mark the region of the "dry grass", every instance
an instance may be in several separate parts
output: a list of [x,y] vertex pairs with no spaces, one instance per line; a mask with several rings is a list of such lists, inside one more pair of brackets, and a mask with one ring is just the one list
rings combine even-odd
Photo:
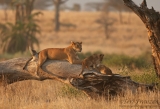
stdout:
[[[106,109],[110,108],[111,109],[127,109],[136,106],[140,108],[140,106],[147,107],[152,106],[152,109],[159,109],[157,103],[160,99],[160,92],[152,92],[136,94],[133,94],[128,91],[126,95],[123,97],[117,96],[119,97],[114,98],[110,101],[107,101],[103,99],[98,100],[94,100],[90,99],[79,91],[77,96],[74,96],[75,94],[66,91],[70,91],[66,89],[64,93],[64,84],[60,83],[56,81],[45,81],[41,82],[35,81],[25,81],[21,82],[17,82],[8,86],[7,87],[5,91],[1,86],[0,91],[0,108],[3,109]],[[123,107],[125,106],[130,106],[128,107]],[[64,94],[67,93],[69,94]]]
[[[95,21],[100,18],[101,14],[100,12],[61,12],[61,17],[60,19],[61,23],[68,25],[68,27],[64,26],[61,29],[61,31],[57,33],[53,31],[54,25],[53,27],[54,13],[51,11],[43,11],[43,15],[41,15],[37,18],[40,20],[39,24],[42,30],[41,35],[37,36],[40,42],[40,50],[45,48],[54,47],[66,47],[70,41],[83,41],[83,52],[91,52],[100,51],[104,53],[119,53],[119,54],[123,53],[128,55],[135,56],[151,50],[151,48],[147,38],[147,32],[144,25],[137,16],[133,13],[130,14],[130,23],[128,23],[128,13],[123,13],[123,20],[124,24],[119,24],[119,18],[118,13],[110,13],[110,17],[116,20],[115,21],[113,27],[115,30],[111,35],[109,39],[105,39],[104,30]],[[121,107],[121,105],[126,106],[133,106],[133,104],[137,106],[141,105],[142,106],[152,106],[152,109],[159,109],[157,102],[160,98],[160,92],[150,92],[146,93],[134,94],[129,93],[123,97],[116,97],[110,101],[106,101],[102,99],[97,101],[90,99],[79,91],[77,96],[71,93],[64,93],[64,84],[54,81],[45,81],[41,82],[35,81],[22,81],[24,82],[19,82],[9,85],[6,89],[0,88],[0,109],[61,109],[109,109],[107,108],[114,109],[125,109],[125,107]],[[14,22],[14,15],[12,11],[8,11],[8,22]],[[2,23],[6,22],[4,20],[3,11],[0,11],[0,22]],[[149,101],[154,101],[151,105]],[[145,107],[137,107],[140,108],[147,108]],[[126,107],[127,109],[132,107]],[[135,102],[138,101],[138,104]]]
[[[128,23],[128,18],[129,14],[127,13],[123,13],[123,24],[120,24],[119,20],[119,16],[118,13],[114,12],[110,13],[110,17],[115,20],[114,24],[113,25],[114,31],[111,35],[109,39],[106,39],[105,37],[103,28],[97,22],[96,24],[96,20],[100,18],[102,14],[103,13],[97,12],[61,12],[60,15],[61,15],[60,19],[61,23],[67,25],[65,26],[61,26],[61,31],[57,33],[53,31],[54,27],[54,22],[53,24],[54,17],[54,13],[51,11],[42,11],[43,15],[38,16],[39,22],[40,20],[39,24],[42,30],[41,35],[36,37],[38,37],[40,42],[40,46],[39,50],[46,48],[53,47],[67,47],[71,40],[74,41],[82,41],[83,43],[83,52],[89,52],[102,51],[102,52],[111,54],[112,53],[119,53],[119,54],[123,53],[128,55],[135,56],[140,54],[143,52],[152,50],[151,49],[151,48],[147,38],[147,32],[144,25],[140,20],[134,13],[130,13],[130,23]],[[9,20],[7,21],[14,22],[14,15],[12,11],[8,11],[8,13]],[[1,19],[0,17],[0,22],[4,22],[3,11],[0,11]]]

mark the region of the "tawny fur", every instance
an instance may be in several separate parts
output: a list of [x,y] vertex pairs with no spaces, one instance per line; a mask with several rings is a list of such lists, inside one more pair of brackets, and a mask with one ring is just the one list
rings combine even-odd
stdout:
[[97,70],[97,66],[102,62],[104,55],[102,54],[95,54],[93,55],[92,55],[86,58],[82,61],[82,70],[80,74],[79,74],[80,76],[83,72],[85,68],[86,69],[93,70],[91,69],[96,70]]
[[[83,61],[79,60],[78,54],[77,56],[77,52],[81,52],[82,50],[82,42],[72,42],[71,40],[71,44],[68,47],[64,48],[48,48],[43,50],[38,53],[38,61],[37,65],[36,74],[37,75],[38,70],[47,59],[58,60],[66,60],[72,64],[82,64],[82,62]],[[34,54],[32,57],[33,58],[28,61],[33,60],[34,60],[35,56]],[[25,69],[26,64],[24,67]]]
[[111,69],[107,67],[104,65],[99,65],[97,68],[100,73],[107,75],[112,75],[113,74]]

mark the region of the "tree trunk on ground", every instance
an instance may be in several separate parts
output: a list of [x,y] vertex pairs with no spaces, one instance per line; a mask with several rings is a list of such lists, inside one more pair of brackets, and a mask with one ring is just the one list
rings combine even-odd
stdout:
[[126,6],[127,6],[134,11],[135,14],[139,16],[139,17],[145,25],[147,29],[148,33],[148,38],[152,48],[152,53],[153,61],[155,68],[157,76],[160,78],[160,13],[155,11],[153,7],[151,8],[153,9],[148,9],[147,5],[146,0],[143,0],[143,1],[140,6],[138,6],[131,0],[123,0]]
[[150,85],[142,84],[132,81],[129,76],[125,77],[126,76],[116,75],[111,75],[113,76],[105,75],[101,74],[94,71],[84,71],[83,78],[78,76],[80,73],[82,69],[81,70],[82,65],[72,64],[68,63],[70,62],[65,61],[49,60],[44,63],[42,67],[42,69],[40,69],[38,73],[38,78],[35,74],[36,69],[35,62],[29,62],[24,71],[23,67],[28,59],[26,58],[14,58],[16,59],[11,59],[6,61],[0,62],[0,81],[1,85],[4,85],[13,83],[18,81],[29,80],[38,80],[40,81],[48,79],[54,79],[60,81],[64,83],[69,84],[78,89],[83,91],[92,98],[97,99],[97,97],[102,97],[102,96],[107,99],[111,96],[119,95],[125,93],[127,89],[135,93],[138,89],[145,90],[153,90],[155,85]]

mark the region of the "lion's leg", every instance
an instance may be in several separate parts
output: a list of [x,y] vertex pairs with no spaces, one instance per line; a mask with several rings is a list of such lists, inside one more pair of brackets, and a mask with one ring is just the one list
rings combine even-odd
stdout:
[[66,60],[68,60],[70,64],[78,64],[82,65],[82,60],[77,60],[76,58],[72,58],[75,56],[68,55],[68,59]]
[[40,69],[42,65],[46,60],[47,58],[48,57],[40,53],[39,56],[39,57],[36,70],[36,76],[38,73],[39,67]]
[[81,73],[82,75],[85,68],[85,65],[82,64],[82,70],[80,74],[79,75],[80,77]]

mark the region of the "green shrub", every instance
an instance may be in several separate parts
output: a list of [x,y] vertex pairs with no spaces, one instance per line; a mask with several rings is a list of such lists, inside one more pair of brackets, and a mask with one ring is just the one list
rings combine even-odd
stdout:
[[145,73],[139,74],[133,74],[131,75],[132,79],[138,82],[147,83],[147,84],[151,83],[155,83],[160,82],[159,79],[158,79],[156,74],[154,68],[146,68],[146,70],[145,68],[143,72]]
[[33,18],[36,16],[42,13],[38,12],[33,14],[32,13],[29,17],[25,18],[28,20],[26,21],[18,21],[14,24],[12,23],[0,24],[0,39],[2,44],[1,47],[3,47],[3,51],[9,53],[24,52],[30,44],[31,47],[32,45],[33,47],[33,44],[39,45],[38,39],[36,38],[36,34],[39,33],[40,35],[40,28],[37,24],[37,20]]
[[[118,66],[123,67],[125,66],[130,69],[139,68],[137,69],[145,68],[149,66],[153,67],[151,66],[153,66],[152,62],[151,53],[145,52],[147,53],[143,53],[143,54],[136,57],[132,57],[122,54],[105,54],[103,61],[103,65],[104,64],[108,66],[113,66],[117,67]],[[90,53],[92,52],[88,52],[83,54],[81,52],[80,57],[80,59],[83,59],[93,54],[97,53],[101,53],[102,52],[98,52]]]
[[140,68],[138,69],[143,68],[147,66],[150,66],[151,64],[150,59],[142,55],[141,55],[137,57],[131,57],[126,55],[120,54],[122,55],[112,54],[110,55],[105,55],[103,63],[111,66],[127,66],[127,67],[132,69],[135,68]]
[[138,73],[134,73],[134,70],[133,72],[130,70],[125,66],[126,67],[122,67],[120,70],[122,71],[119,72],[121,75],[130,76],[132,80],[133,80],[140,83],[149,84],[153,84],[158,83],[158,87],[160,90],[160,81],[158,77],[157,79],[157,76],[153,67],[148,67],[147,69],[147,67],[143,69],[142,69],[140,74]]
[[85,53],[79,53],[79,58],[82,59],[83,59],[93,54],[91,52],[87,52]]

